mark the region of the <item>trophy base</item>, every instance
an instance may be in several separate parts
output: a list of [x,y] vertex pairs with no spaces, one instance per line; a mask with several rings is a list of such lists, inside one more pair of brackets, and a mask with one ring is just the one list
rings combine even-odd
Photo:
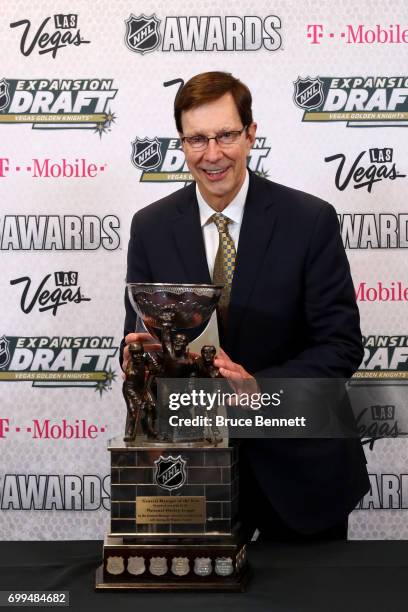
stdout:
[[95,583],[95,591],[128,591],[137,590],[143,592],[151,591],[156,592],[162,591],[163,592],[177,591],[182,592],[194,591],[203,592],[245,592],[246,590],[250,574],[249,567],[244,570],[240,577],[221,583],[217,581],[209,581],[203,582],[202,580],[190,581],[179,581],[172,583],[164,581],[152,583],[150,582],[113,582],[105,581],[103,575],[103,564],[96,570]]
[[216,541],[196,540],[189,539],[153,543],[142,538],[138,543],[124,543],[122,538],[107,537],[104,545],[103,564],[97,569],[95,581],[95,590],[183,591],[243,592],[248,582],[249,568],[246,557],[246,543],[236,534],[229,536],[220,536]]

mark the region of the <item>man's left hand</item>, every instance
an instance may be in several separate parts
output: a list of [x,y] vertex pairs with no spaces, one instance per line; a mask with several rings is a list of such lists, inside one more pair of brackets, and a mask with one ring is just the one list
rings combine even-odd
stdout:
[[247,372],[243,366],[232,361],[230,357],[220,347],[219,351],[214,360],[214,365],[219,369],[222,376],[227,379],[231,386],[237,394],[245,393],[250,394],[259,392],[259,388],[256,379],[251,374]]

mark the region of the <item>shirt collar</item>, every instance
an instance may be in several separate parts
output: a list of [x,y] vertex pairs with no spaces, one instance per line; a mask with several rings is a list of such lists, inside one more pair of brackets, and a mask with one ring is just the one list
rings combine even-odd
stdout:
[[[227,207],[223,210],[223,214],[229,218],[233,223],[241,223],[246,199],[249,185],[249,174],[247,169],[244,181],[239,191],[235,197]],[[201,227],[207,224],[210,218],[216,211],[207,204],[200,191],[196,183],[196,193],[199,209]]]

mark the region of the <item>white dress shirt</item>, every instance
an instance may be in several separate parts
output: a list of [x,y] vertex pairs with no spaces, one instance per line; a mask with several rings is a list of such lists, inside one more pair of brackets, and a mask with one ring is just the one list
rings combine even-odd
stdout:
[[[204,199],[196,184],[196,194],[199,208],[200,220],[203,234],[208,268],[212,279],[215,260],[219,244],[219,232],[214,222],[210,221],[211,216],[217,211],[210,207]],[[232,221],[228,226],[229,233],[234,242],[236,252],[238,249],[238,244],[244,209],[249,183],[249,175],[247,170],[242,187],[235,197],[221,213]]]

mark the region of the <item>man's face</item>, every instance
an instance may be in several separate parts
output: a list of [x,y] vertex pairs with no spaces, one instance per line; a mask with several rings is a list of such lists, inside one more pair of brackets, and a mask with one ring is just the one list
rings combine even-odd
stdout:
[[[236,143],[222,147],[214,140],[209,141],[207,148],[199,151],[194,150],[186,143],[182,144],[188,166],[204,198],[210,206],[219,211],[226,207],[234,198],[243,184],[245,177],[247,157],[255,139],[256,124],[252,123],[241,135]],[[183,132],[182,136],[191,136],[202,135],[211,137],[223,132],[241,130],[243,126],[232,96],[229,92],[217,100],[183,112],[181,117]]]

